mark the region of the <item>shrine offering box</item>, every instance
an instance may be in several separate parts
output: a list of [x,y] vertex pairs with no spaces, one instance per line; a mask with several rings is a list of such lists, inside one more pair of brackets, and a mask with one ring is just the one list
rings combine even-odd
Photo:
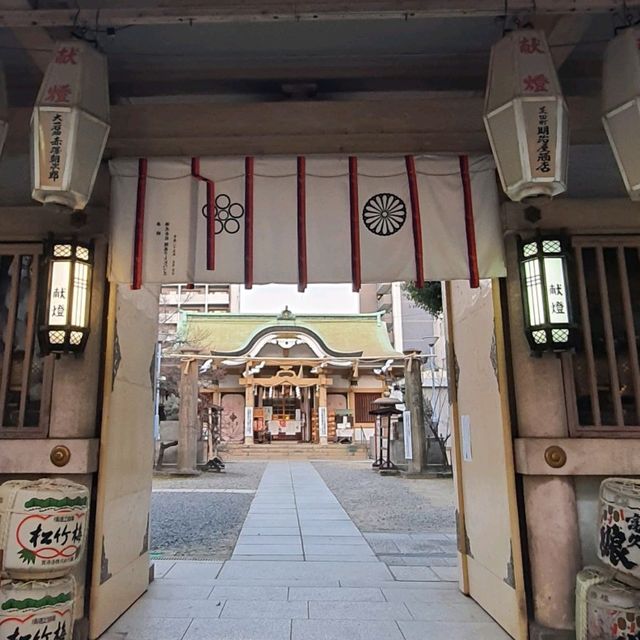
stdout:
[[86,487],[68,480],[47,478],[35,481],[21,480],[7,482],[0,486],[0,547],[2,551],[0,563],[0,576],[18,580],[49,579],[67,575],[79,562],[84,551],[87,531],[89,492]]

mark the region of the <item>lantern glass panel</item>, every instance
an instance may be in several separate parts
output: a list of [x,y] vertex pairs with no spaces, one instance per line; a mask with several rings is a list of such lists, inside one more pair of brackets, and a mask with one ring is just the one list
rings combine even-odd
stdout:
[[67,324],[69,308],[68,308],[70,289],[71,268],[72,266],[70,261],[62,260],[55,260],[51,266],[51,271],[50,292],[48,321],[50,326],[63,326]]
[[87,327],[88,307],[88,294],[90,271],[89,265],[81,263],[75,265],[73,289],[73,300],[71,320],[71,325],[75,327]]
[[544,261],[545,276],[547,292],[548,306],[549,322],[553,324],[565,324],[569,322],[569,311],[567,299],[567,288],[565,262],[563,258],[552,258],[546,257]]
[[528,301],[529,325],[533,327],[544,324],[545,318],[544,305],[545,307],[540,267],[540,263],[538,259],[533,259],[524,263],[526,293]]
[[72,248],[71,244],[55,244],[53,250],[53,258],[63,258],[72,256]]

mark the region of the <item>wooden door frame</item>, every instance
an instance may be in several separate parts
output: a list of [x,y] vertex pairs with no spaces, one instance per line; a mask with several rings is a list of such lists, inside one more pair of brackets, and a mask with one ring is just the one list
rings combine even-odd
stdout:
[[[513,438],[510,385],[508,372],[503,310],[499,279],[493,279],[491,283],[492,287],[492,301],[496,347],[498,384],[500,399],[503,445],[507,478],[507,496],[514,575],[514,586],[518,608],[518,630],[520,638],[528,638],[528,618],[521,529],[517,491]],[[453,309],[450,282],[444,282],[444,306],[446,319],[448,372],[453,441],[453,464],[456,493],[458,554],[460,570],[459,583],[461,591],[473,598],[470,585],[468,561],[468,548],[466,535],[460,414],[458,402],[457,389],[458,382],[455,349],[455,329],[453,321]]]

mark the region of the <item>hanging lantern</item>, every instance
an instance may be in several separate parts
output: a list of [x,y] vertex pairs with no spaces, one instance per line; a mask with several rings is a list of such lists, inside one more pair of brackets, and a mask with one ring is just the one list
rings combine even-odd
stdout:
[[603,72],[603,123],[626,188],[632,200],[640,200],[640,153],[637,142],[640,130],[640,28],[628,28],[610,42],[605,50]]
[[32,150],[32,198],[45,204],[59,204],[74,210],[83,209],[89,200],[100,164],[109,131],[109,104],[107,66],[106,58],[87,43],[79,41],[57,43],[38,95],[31,122]]
[[45,263],[48,270],[46,282],[46,297],[45,304],[41,306],[42,312],[39,335],[42,353],[81,353],[84,349],[89,335],[91,290],[93,262],[93,246],[73,240],[49,241]]
[[524,320],[526,336],[531,348],[534,352],[551,351],[564,351],[573,348],[577,329],[573,314],[568,267],[570,253],[566,240],[560,236],[539,236],[534,239],[519,242],[519,257],[521,280],[521,292],[524,309]]
[[568,135],[567,110],[544,32],[533,30],[518,30],[508,34],[492,47],[485,102],[484,121],[504,191],[511,200],[517,201],[538,196],[552,197],[566,191]]
[[0,63],[0,156],[2,153],[3,147],[7,136],[8,128],[8,103],[4,71],[2,66]]

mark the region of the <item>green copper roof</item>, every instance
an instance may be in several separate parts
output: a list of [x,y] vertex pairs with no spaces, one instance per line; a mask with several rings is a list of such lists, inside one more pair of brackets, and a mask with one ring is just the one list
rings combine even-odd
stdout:
[[403,355],[395,350],[391,344],[385,323],[381,319],[382,313],[342,315],[294,315],[288,311],[279,315],[210,313],[186,312],[181,314],[178,329],[180,336],[186,343],[195,347],[201,352],[240,357],[247,354],[261,336],[279,331],[285,334],[298,331],[315,339],[328,351],[328,355],[335,357],[339,356],[371,358],[399,358]]

